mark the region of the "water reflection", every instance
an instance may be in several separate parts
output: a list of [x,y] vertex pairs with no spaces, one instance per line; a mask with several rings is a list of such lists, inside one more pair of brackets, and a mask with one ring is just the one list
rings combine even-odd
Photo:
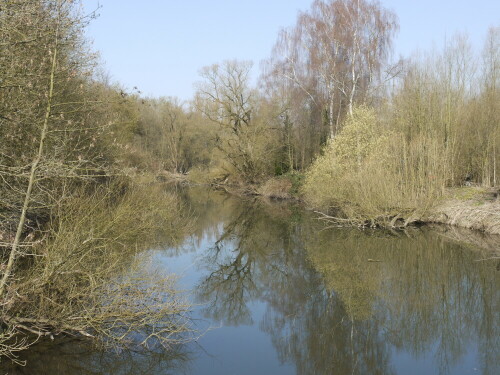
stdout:
[[270,225],[268,218],[258,205],[248,203],[241,205],[234,212],[234,216],[225,223],[213,246],[207,249],[199,265],[205,275],[196,289],[199,302],[207,305],[204,310],[205,316],[215,321],[222,321],[225,325],[253,324],[251,311],[247,305],[249,301],[261,298],[265,290],[262,284],[269,285],[275,282],[284,271],[282,265],[275,262],[269,262],[269,258],[274,254],[273,249],[282,249],[284,227],[280,221],[274,222]]
[[[41,366],[26,372],[15,370],[20,374],[224,374],[245,373],[244,360],[250,358],[255,367],[252,373],[341,374],[437,374],[500,373],[499,353],[500,321],[499,275],[496,260],[477,261],[490,257],[488,248],[485,253],[475,245],[464,245],[450,238],[464,240],[464,236],[427,228],[398,232],[326,229],[298,205],[265,202],[258,199],[241,199],[201,188],[178,191],[198,223],[182,246],[161,251],[158,255],[165,264],[173,264],[180,258],[195,263],[186,276],[192,282],[193,298],[201,307],[193,315],[221,328],[207,333],[198,346],[178,346],[173,352],[131,353],[102,353],[86,348],[80,351],[80,344],[51,345],[31,354],[30,362]],[[254,348],[270,344],[274,351],[265,358],[243,349],[242,342],[252,342]],[[233,349],[219,355],[213,368],[202,361],[205,354],[225,345]],[[225,366],[231,359],[243,364],[238,371]],[[482,239],[471,242],[492,244],[499,239]]]
[[91,345],[88,341],[71,338],[63,338],[33,346],[28,352],[22,353],[20,359],[27,361],[27,366],[21,366],[6,362],[1,364],[2,373],[13,375],[57,375],[61,374],[98,375],[141,375],[187,373],[191,353],[183,346],[172,347],[170,351],[159,350],[127,351],[116,352],[102,351]]
[[237,208],[222,202],[220,210],[228,210],[212,233],[217,233],[214,245],[206,249],[199,264],[201,279],[196,288],[198,301],[207,304],[203,311],[205,317],[228,325],[253,324],[251,301],[266,301],[267,310],[258,327],[270,336],[280,361],[294,364],[298,374],[367,374],[388,374],[401,372],[394,360],[403,353],[431,368],[434,373],[455,373],[466,356],[478,355],[473,361],[484,375],[498,372],[499,326],[498,272],[492,262],[476,262],[481,253],[449,240],[435,231],[424,229],[396,232],[345,230],[321,230],[320,224],[308,217],[301,220],[290,207],[285,208],[253,201],[238,202]]

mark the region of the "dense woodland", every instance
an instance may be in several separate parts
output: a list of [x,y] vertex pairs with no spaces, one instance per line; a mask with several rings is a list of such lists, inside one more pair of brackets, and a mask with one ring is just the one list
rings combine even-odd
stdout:
[[[138,307],[172,280],[137,269],[142,276],[133,280],[112,278],[128,270],[139,252],[159,242],[175,244],[189,220],[177,199],[163,190],[140,184],[150,176],[186,178],[193,183],[240,186],[258,192],[286,190],[300,196],[310,205],[350,222],[386,222],[417,215],[440,199],[448,189],[469,184],[488,187],[498,185],[500,169],[500,26],[490,28],[481,51],[473,50],[465,35],[458,35],[445,43],[443,49],[395,60],[391,46],[398,29],[397,16],[373,0],[315,0],[307,11],[299,13],[296,24],[281,31],[269,58],[263,62],[258,87],[253,87],[250,75],[251,61],[224,61],[201,69],[195,96],[187,103],[171,97],[148,98],[110,82],[83,34],[93,15],[82,14],[78,1],[52,0],[0,0],[0,245],[2,252],[0,291],[0,355],[12,357],[44,335],[49,336],[62,332],[95,337],[104,344],[121,345],[141,331],[143,344],[152,339],[164,344],[173,340],[172,332],[187,330],[182,314],[188,307],[176,297],[172,286],[172,303],[156,303],[146,314]],[[151,243],[136,243],[147,232]],[[135,229],[123,235],[123,226]]]

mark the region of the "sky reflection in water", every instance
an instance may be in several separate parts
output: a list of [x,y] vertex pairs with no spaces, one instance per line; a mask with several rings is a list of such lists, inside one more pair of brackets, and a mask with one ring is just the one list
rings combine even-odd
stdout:
[[25,355],[30,362],[27,368],[10,369],[12,373],[89,374],[422,374],[500,374],[499,353],[499,274],[497,260],[476,261],[489,256],[487,251],[457,243],[453,238],[469,237],[473,234],[452,229],[413,229],[406,232],[362,231],[347,229],[326,229],[309,213],[295,205],[240,199],[201,189],[179,191],[197,218],[193,232],[179,249],[154,250],[157,263],[181,275],[180,288],[190,290],[190,297],[196,305],[193,312],[194,324],[206,334],[196,343],[180,346],[172,353],[100,353],[73,341],[36,347]]

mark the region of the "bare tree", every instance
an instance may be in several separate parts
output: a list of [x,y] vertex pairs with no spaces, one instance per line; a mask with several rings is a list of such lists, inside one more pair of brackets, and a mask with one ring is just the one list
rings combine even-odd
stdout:
[[[114,111],[110,103],[100,106],[101,87],[93,79],[95,56],[86,49],[83,30],[89,18],[78,11],[78,0],[10,0],[1,2],[0,12],[0,177],[0,321],[2,328],[0,335],[0,356],[11,356],[33,343],[32,338],[68,333],[121,343],[142,334],[144,346],[151,337],[157,342],[166,344],[178,324],[169,317],[166,293],[159,297],[167,285],[159,277],[156,291],[147,271],[139,284],[132,280],[126,285],[114,282],[122,275],[127,276],[131,261],[139,250],[135,235],[130,242],[124,240],[124,227],[148,231],[162,219],[153,212],[160,202],[151,199],[146,217],[131,225],[119,225],[119,233],[111,234],[120,218],[137,216],[136,201],[157,196],[151,193],[116,204],[132,186],[121,183],[115,190],[109,183],[112,157],[108,151],[114,147],[110,139],[110,121]],[[106,215],[99,227],[104,231],[95,239],[97,218],[100,214]],[[162,211],[177,212],[174,200],[159,199],[169,203]],[[179,221],[179,214],[163,221],[162,228]],[[105,106],[112,114],[100,117]],[[155,237],[152,232],[140,238]],[[127,249],[131,258],[123,257]],[[151,303],[151,309],[143,309]]]
[[499,181],[500,155],[498,148],[500,144],[500,128],[499,124],[500,116],[500,27],[491,27],[488,32],[483,50],[483,77],[482,81],[486,107],[484,122],[491,132],[491,136],[488,137],[488,156],[486,157],[487,171],[484,172],[484,180],[488,180],[488,183],[492,186],[498,186]]
[[250,87],[249,76],[252,64],[248,62],[226,61],[220,65],[216,64],[202,69],[201,76],[205,80],[199,83],[196,102],[198,108],[211,122],[219,125],[220,131],[218,138],[218,147],[228,161],[242,178],[250,182],[254,181],[261,173],[263,168],[269,161],[269,138],[265,135],[269,129],[257,116],[259,109],[257,92]]
[[60,200],[72,180],[85,179],[103,174],[106,162],[102,150],[102,125],[91,115],[96,98],[90,99],[91,92],[90,78],[95,57],[88,53],[81,33],[89,18],[77,13],[75,3],[61,0],[36,0],[24,1],[14,0],[8,2],[0,14],[2,25],[0,32],[5,49],[0,64],[0,95],[2,99],[0,105],[1,124],[0,129],[0,173],[2,196],[0,203],[0,212],[7,215],[9,224],[16,227],[8,260],[3,270],[0,282],[0,296],[2,296],[16,259],[20,253],[19,248],[22,238],[26,234],[28,217],[36,210],[43,210]]
[[299,14],[296,25],[292,29],[282,31],[273,50],[273,54],[268,64],[268,70],[303,90],[312,101],[323,103],[327,110],[327,120],[331,139],[337,133],[341,118],[346,111],[352,116],[353,104],[357,101],[363,101],[373,84],[379,79],[390,50],[393,36],[398,28],[397,18],[394,13],[382,7],[380,3],[363,0],[315,0],[310,11]]
[[249,76],[252,65],[251,62],[224,61],[221,65],[216,64],[203,68],[200,73],[205,82],[199,85],[199,93],[204,100],[205,107],[201,108],[204,114],[211,120],[230,130],[234,134],[240,133],[243,127],[250,125],[252,110],[252,105],[253,93],[249,86]]

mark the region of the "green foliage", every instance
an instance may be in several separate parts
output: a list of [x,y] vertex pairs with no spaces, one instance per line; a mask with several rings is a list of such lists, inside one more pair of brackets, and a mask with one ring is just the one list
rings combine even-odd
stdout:
[[292,186],[291,187],[290,192],[293,196],[298,197],[305,180],[305,175],[301,173],[293,171],[294,172],[290,172],[285,175],[291,182]]
[[500,159],[499,93],[500,74],[498,70],[500,32],[496,29],[491,29],[483,52],[484,62],[479,73],[468,62],[472,60],[470,48],[463,37],[457,37],[445,47],[444,53],[411,63],[400,84],[377,111],[359,107],[347,118],[341,131],[324,149],[324,154],[320,156],[308,171],[304,191],[309,202],[316,207],[337,210],[336,214],[354,223],[378,222],[392,225],[399,216],[409,220],[419,217],[442,197],[446,189],[467,184],[487,186],[495,186],[498,182]]
[[353,117],[348,119],[339,135],[328,144],[323,155],[318,158],[307,173],[303,190],[308,202],[317,207],[325,207],[337,211],[337,213],[353,222],[362,223],[367,220],[373,223],[388,221],[399,215],[406,217],[415,211],[425,209],[436,196],[440,193],[444,183],[443,176],[443,149],[429,137],[424,137],[408,142],[399,134],[384,128],[378,120],[374,110],[364,107],[357,107],[353,113]]
[[312,204],[317,205],[339,206],[342,202],[347,201],[350,188],[345,185],[346,181],[341,181],[354,175],[358,175],[367,157],[376,146],[380,132],[376,132],[376,119],[374,111],[364,107],[355,109],[353,117],[348,119],[343,129],[338,136],[327,144],[322,155],[318,157],[306,174],[306,178],[303,189],[306,196]]

